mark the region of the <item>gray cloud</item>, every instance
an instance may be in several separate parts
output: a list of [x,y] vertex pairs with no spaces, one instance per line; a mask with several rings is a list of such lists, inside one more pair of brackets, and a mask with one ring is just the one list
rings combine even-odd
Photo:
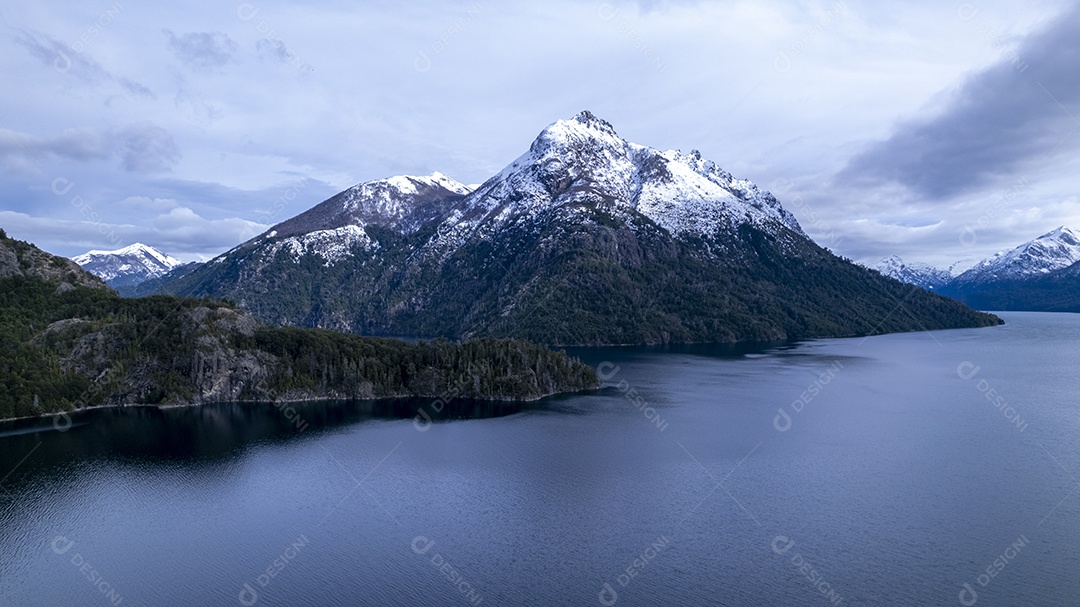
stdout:
[[114,83],[119,85],[129,93],[153,99],[157,98],[152,90],[140,83],[112,73],[103,67],[83,50],[77,50],[71,45],[67,45],[43,33],[24,29],[16,29],[15,41],[26,49],[29,53],[60,74],[70,75],[89,85],[99,85],[105,83]]
[[167,170],[181,158],[180,151],[172,135],[152,122],[144,121],[117,130],[101,133],[88,128],[69,129],[55,137],[40,137],[0,127],[0,158],[8,162],[14,160],[16,166],[22,166],[20,161],[27,158],[39,164],[49,156],[83,162],[118,157],[126,171],[147,173]]
[[0,157],[27,155],[39,162],[43,156],[50,155],[81,161],[107,158],[110,152],[106,143],[101,135],[89,129],[70,129],[53,138],[44,138],[3,128],[0,128]]
[[117,149],[125,169],[130,172],[152,172],[169,170],[181,157],[179,149],[171,134],[149,121],[135,124],[116,133]]
[[1002,58],[996,65],[967,77],[942,113],[929,118],[914,118],[900,124],[888,139],[876,143],[853,157],[838,177],[839,181],[856,185],[880,185],[891,182],[901,184],[917,194],[932,198],[945,198],[984,187],[1000,176],[1014,174],[1027,168],[1034,169],[1067,142],[1070,134],[1080,125],[1080,78],[1076,78],[1080,55],[1080,5],[1075,5],[1055,19],[1048,27],[1025,38],[1015,51],[1005,47],[1003,39],[991,36],[990,43],[1002,50]]
[[219,68],[235,60],[235,56],[239,47],[227,34],[215,32],[193,32],[178,36],[168,29],[164,30],[168,40],[168,47],[179,60],[193,68]]

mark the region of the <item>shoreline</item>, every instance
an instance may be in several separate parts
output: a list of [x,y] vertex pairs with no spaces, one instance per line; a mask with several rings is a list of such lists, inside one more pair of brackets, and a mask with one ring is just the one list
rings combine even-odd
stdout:
[[528,398],[504,398],[498,399],[455,396],[446,400],[444,396],[410,395],[396,395],[362,399],[358,398],[326,397],[291,398],[271,400],[245,400],[158,404],[137,403],[101,405],[90,406],[68,411],[60,411],[27,416],[0,419],[0,432],[4,431],[2,426],[52,418],[63,415],[71,416],[94,410],[135,408],[163,410],[195,408],[205,406],[240,404],[262,404],[274,406],[294,404],[343,402],[348,403],[362,403],[411,399],[422,399],[434,401],[445,400],[449,402],[458,400],[497,404],[532,403],[553,397],[594,392],[605,388],[602,383],[596,387],[562,392],[556,392]]

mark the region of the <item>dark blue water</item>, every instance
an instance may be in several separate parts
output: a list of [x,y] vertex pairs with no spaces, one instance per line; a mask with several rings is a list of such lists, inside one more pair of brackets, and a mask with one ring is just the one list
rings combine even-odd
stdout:
[[466,404],[431,426],[410,419],[415,404],[301,407],[289,415],[270,405],[96,412],[66,432],[24,433],[0,437],[0,566],[0,605],[731,605],[1076,605],[1080,595],[1080,315],[1011,314],[1005,327],[811,342],[758,352],[715,348],[578,350],[610,379],[604,392],[551,399],[520,409]]

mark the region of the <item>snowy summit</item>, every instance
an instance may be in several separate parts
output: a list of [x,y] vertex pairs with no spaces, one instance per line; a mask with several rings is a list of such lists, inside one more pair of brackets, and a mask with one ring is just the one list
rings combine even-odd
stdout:
[[123,248],[109,251],[93,250],[72,259],[86,270],[98,276],[111,286],[133,286],[154,278],[159,278],[178,266],[182,265],[182,262],[150,246],[140,243],[136,243]]

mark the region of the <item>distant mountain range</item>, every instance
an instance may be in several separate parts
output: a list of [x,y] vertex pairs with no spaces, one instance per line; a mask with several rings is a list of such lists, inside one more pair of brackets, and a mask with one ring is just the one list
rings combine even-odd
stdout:
[[978,263],[967,271],[953,277],[950,271],[919,263],[908,264],[896,256],[885,258],[875,267],[882,274],[950,296],[979,309],[992,310],[1080,311],[1080,230],[1063,226],[1010,250],[1000,252]]
[[681,342],[720,342],[869,334],[923,329],[980,326],[1001,322],[944,297],[913,288],[837,257],[814,243],[772,194],[733,176],[696,152],[662,151],[624,141],[608,122],[586,112],[546,127],[522,156],[478,187],[469,187],[438,173],[423,177],[397,177],[356,185],[182,276],[158,278],[160,292],[228,298],[270,324],[330,328],[365,334],[462,337],[514,336],[550,344],[627,344]]
[[951,281],[954,277],[949,271],[921,262],[906,263],[899,257],[894,255],[882,259],[874,268],[882,274],[896,279],[902,282],[918,286],[930,290],[938,289]]

